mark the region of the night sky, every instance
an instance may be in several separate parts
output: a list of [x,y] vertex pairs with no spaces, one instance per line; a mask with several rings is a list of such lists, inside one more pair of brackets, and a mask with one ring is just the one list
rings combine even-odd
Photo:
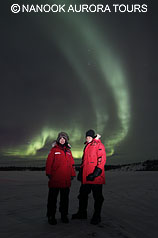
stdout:
[[[153,0],[142,2],[148,5],[147,13],[112,12],[98,13],[51,13],[20,12],[16,14],[11,12],[10,8],[13,3],[26,4],[45,4],[47,1],[27,1],[6,1],[2,14],[1,27],[1,70],[0,93],[1,112],[0,123],[0,160],[33,159],[46,159],[50,149],[52,141],[56,139],[58,132],[65,131],[69,134],[74,158],[81,158],[85,139],[85,132],[89,129],[93,129],[98,133],[102,135],[101,139],[105,146],[108,157],[108,163],[129,163],[153,159],[158,159],[158,116],[157,112],[158,92],[158,39],[157,14],[158,4]],[[49,0],[46,4],[102,4],[111,6],[117,1],[111,0],[103,1],[91,0],[87,1]],[[118,0],[118,4],[143,4],[140,0],[136,1]]]

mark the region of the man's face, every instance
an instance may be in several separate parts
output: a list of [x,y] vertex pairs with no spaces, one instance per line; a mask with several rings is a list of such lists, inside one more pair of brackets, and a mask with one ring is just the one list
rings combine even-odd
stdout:
[[65,145],[65,140],[62,136],[62,138],[60,138],[59,143],[63,145],[64,143]]
[[86,138],[86,142],[89,143],[94,139],[90,136],[87,136]]

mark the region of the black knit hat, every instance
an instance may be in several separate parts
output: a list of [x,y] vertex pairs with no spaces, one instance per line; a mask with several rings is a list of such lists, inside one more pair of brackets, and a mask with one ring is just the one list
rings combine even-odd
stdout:
[[63,138],[67,141],[65,142],[68,142],[69,138],[68,134],[65,132],[61,132],[58,134],[57,141],[58,143],[60,139]]
[[89,136],[93,138],[95,138],[95,131],[91,129],[86,132],[86,137]]

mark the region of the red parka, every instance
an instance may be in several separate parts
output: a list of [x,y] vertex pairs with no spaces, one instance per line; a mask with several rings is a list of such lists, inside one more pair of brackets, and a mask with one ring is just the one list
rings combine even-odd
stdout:
[[[106,161],[106,154],[104,145],[101,143],[100,139],[93,139],[92,142],[86,144],[83,155],[83,158],[81,167],[83,170],[82,179],[82,183],[85,184],[105,184],[105,173],[104,168]],[[94,170],[96,166],[100,168],[102,171],[101,175],[95,178],[94,181],[87,181],[86,178],[89,174],[93,173]]]
[[72,156],[70,148],[65,146],[63,147],[57,144],[55,144],[55,145],[51,150],[47,158],[46,165],[46,175],[51,175],[49,180],[48,185],[50,188],[53,187],[63,188],[70,187],[71,185],[71,178],[72,176],[76,176],[75,170],[73,166],[74,166],[74,160]]

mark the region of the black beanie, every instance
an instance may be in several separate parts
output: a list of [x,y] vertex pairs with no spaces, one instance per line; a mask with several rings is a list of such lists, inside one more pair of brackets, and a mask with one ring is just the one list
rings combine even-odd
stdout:
[[94,130],[91,129],[86,132],[86,137],[89,136],[93,138],[95,137],[95,133]]
[[58,135],[57,140],[58,143],[59,141],[62,137],[66,140],[67,143],[69,139],[69,138],[68,134],[64,132],[60,132]]

